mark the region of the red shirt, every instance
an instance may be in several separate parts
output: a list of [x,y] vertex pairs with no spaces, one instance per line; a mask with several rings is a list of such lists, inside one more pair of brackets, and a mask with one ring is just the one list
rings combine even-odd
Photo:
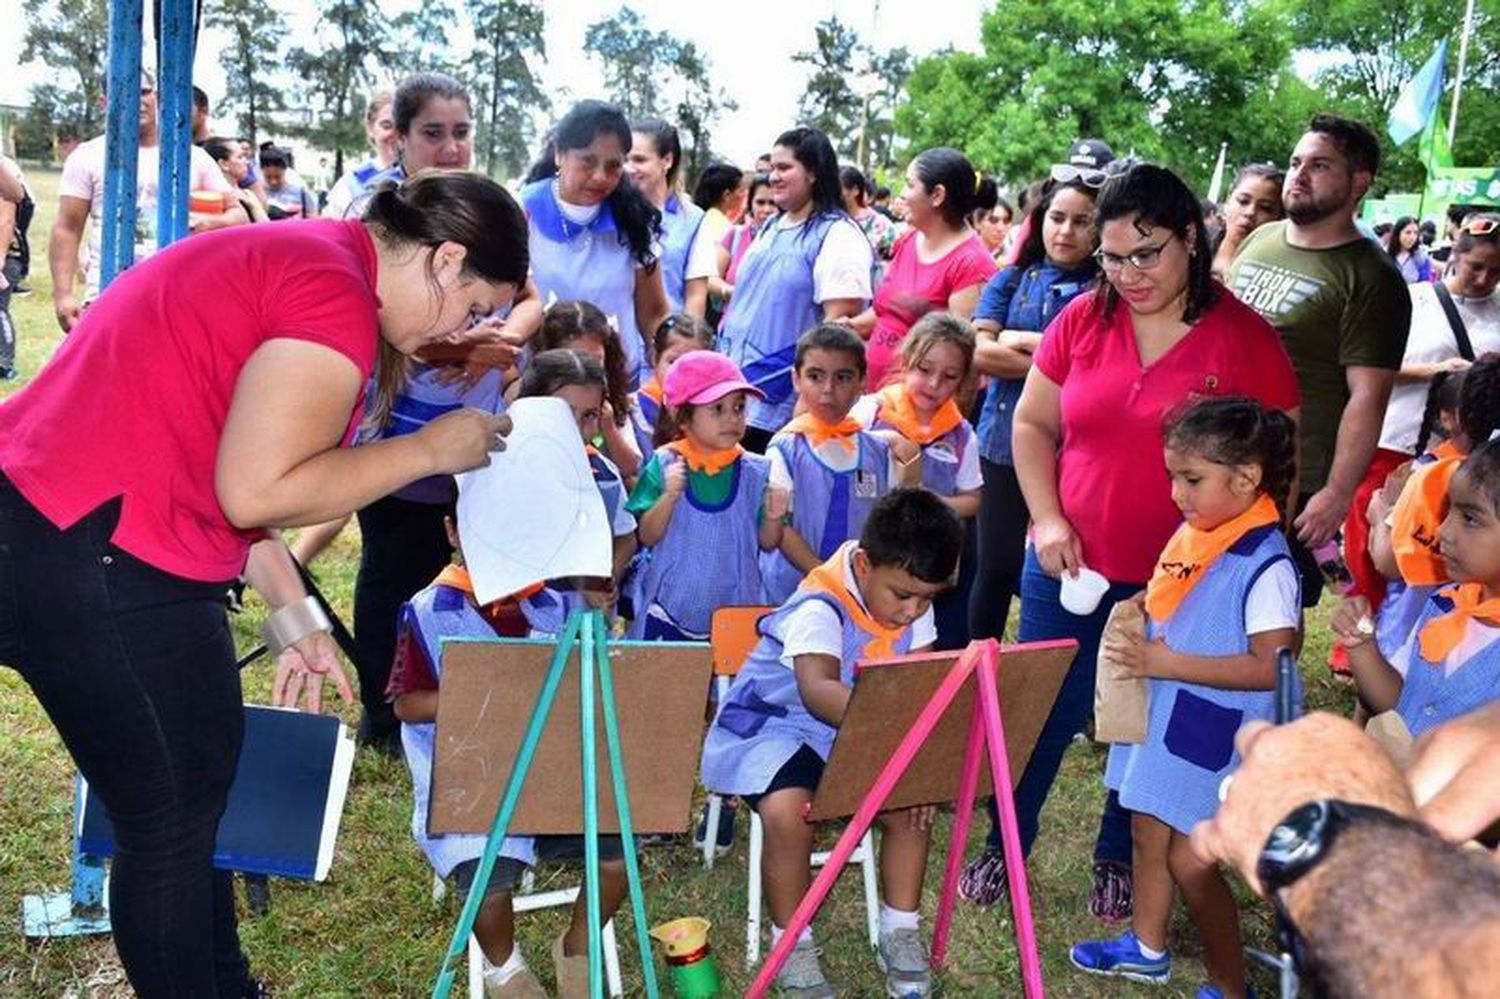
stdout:
[[1117,583],[1146,583],[1159,555],[1182,518],[1171,498],[1161,439],[1163,416],[1190,396],[1251,396],[1267,408],[1288,411],[1300,405],[1296,376],[1276,330],[1226,290],[1219,288],[1218,300],[1178,343],[1145,369],[1141,365],[1129,307],[1121,301],[1107,320],[1099,314],[1099,297],[1091,293],[1077,297],[1052,321],[1034,358],[1036,369],[1061,387],[1061,444],[1058,461],[1061,510],[1081,539],[1084,563]]
[[958,291],[987,282],[997,271],[996,264],[978,236],[972,235],[935,262],[923,263],[918,259],[916,231],[910,230],[896,240],[890,265],[875,294],[874,303],[876,322],[867,345],[868,387],[873,392],[882,387],[891,369],[897,368],[901,344],[912,324],[928,312],[948,309],[949,298]]
[[[276,337],[306,340],[333,348],[355,363],[366,380],[374,367],[379,338],[375,247],[361,222],[316,220],[230,228],[186,239],[127,270],[97,299],[36,379],[0,408],[0,468],[32,505],[62,530],[114,497],[125,496],[113,543],[165,572],[200,581],[230,580],[242,572],[250,544],[264,532],[233,528],[219,507],[213,481],[219,441],[242,366],[261,344]],[[356,405],[343,443],[349,443],[361,407]]]

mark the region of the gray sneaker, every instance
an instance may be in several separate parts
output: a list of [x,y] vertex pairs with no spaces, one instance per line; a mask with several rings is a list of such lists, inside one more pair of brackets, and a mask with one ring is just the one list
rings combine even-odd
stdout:
[[909,997],[925,997],[931,995],[931,979],[930,962],[926,946],[917,930],[904,928],[880,935],[877,956],[878,965],[885,974],[887,995],[893,999],[905,999]]
[[833,999],[836,995],[823,973],[818,959],[819,951],[811,940],[800,940],[778,974],[776,981],[781,994],[799,999]]

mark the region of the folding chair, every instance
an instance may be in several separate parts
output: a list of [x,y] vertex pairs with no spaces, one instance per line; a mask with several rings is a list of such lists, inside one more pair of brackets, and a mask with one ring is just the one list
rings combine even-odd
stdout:
[[[724,607],[715,612],[711,629],[711,649],[716,688],[720,702],[727,694],[732,677],[738,673],[759,640],[758,621],[775,607]],[[751,967],[758,963],[761,943],[763,827],[757,814],[751,809],[748,878],[748,906],[746,960]],[[861,865],[871,948],[877,947],[879,938],[879,907],[875,853],[872,834],[867,832],[847,863]],[[713,868],[716,832],[722,803],[721,796],[709,793],[703,853],[706,867]],[[829,858],[828,851],[813,854],[812,865],[821,867]]]
[[[734,677],[741,669],[759,640],[757,625],[761,618],[776,608],[760,606],[721,607],[714,613],[711,624],[710,644],[716,696],[716,703],[722,703]],[[707,811],[703,849],[704,868],[712,870],[715,859],[717,829],[723,806],[723,796],[710,792],[707,797]]]
[[[514,913],[519,914],[553,907],[572,906],[581,891],[578,886],[542,892],[534,892],[534,873],[529,869],[523,873],[520,886],[512,898]],[[604,956],[609,995],[613,997],[624,996],[615,930],[612,919],[603,927]],[[484,999],[483,956],[476,938],[471,935],[468,944],[468,986],[470,999]],[[434,875],[432,894],[434,901],[441,901],[446,895],[446,886],[442,878]]]

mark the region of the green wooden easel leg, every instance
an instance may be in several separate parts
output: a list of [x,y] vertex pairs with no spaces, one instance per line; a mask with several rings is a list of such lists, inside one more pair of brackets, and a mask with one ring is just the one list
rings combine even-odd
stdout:
[[640,957],[645,991],[649,999],[658,999],[659,991],[651,947],[641,879],[635,845],[624,763],[618,726],[611,665],[609,659],[607,634],[601,627],[597,632],[597,658],[601,700],[604,707],[605,732],[624,858]]
[[[602,999],[603,948],[601,918],[602,913],[598,837],[599,833],[596,752],[596,716],[597,642],[596,633],[602,622],[596,610],[583,618],[581,639],[580,716],[585,862],[585,886],[588,926],[588,959],[591,999]],[[606,716],[611,713],[611,707],[605,707]]]
[[582,618],[577,615],[568,621],[556,647],[550,667],[534,708],[514,766],[463,909],[456,925],[432,992],[432,999],[447,999],[455,978],[466,959],[468,938],[486,893],[486,889],[501,845],[506,837],[510,821],[519,802],[524,783],[553,705],[571,652],[578,639]]

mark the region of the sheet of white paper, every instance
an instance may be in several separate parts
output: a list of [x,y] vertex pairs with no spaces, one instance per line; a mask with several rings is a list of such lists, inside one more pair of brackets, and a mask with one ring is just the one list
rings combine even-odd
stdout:
[[457,475],[459,536],[478,602],[484,604],[517,592],[540,581],[571,576],[607,577],[611,574],[612,536],[603,501],[595,484],[573,412],[566,401],[551,396],[520,399],[506,410],[514,424],[503,451],[492,454],[489,466]]

